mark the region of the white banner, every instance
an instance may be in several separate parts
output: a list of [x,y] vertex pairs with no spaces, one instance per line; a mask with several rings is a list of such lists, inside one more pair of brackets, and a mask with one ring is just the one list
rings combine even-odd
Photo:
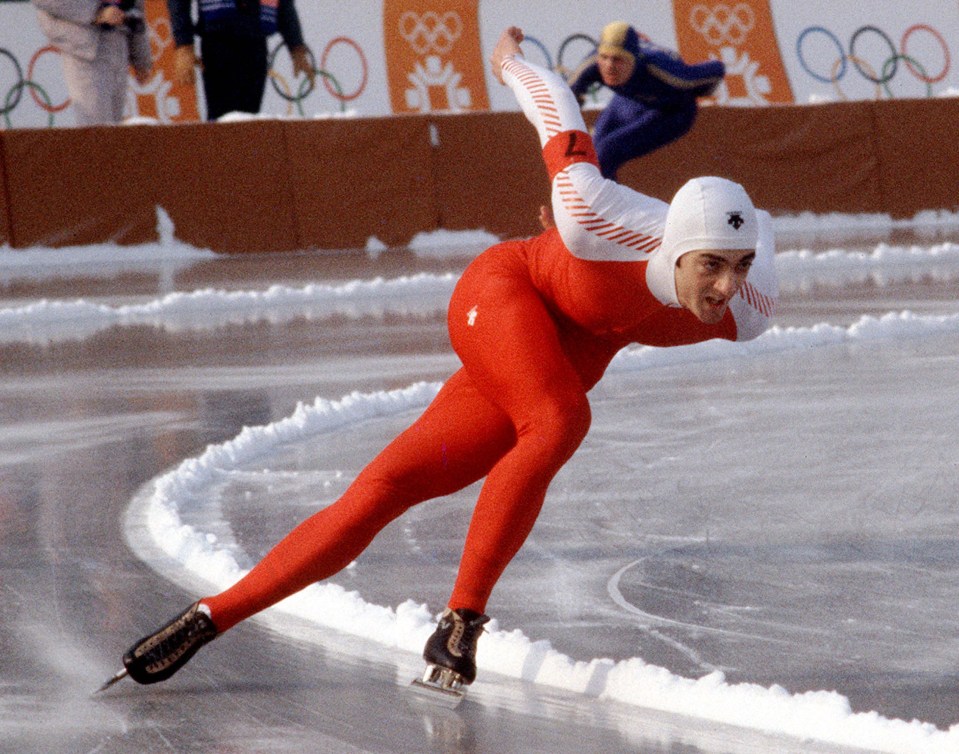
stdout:
[[[317,3],[300,0],[298,7],[305,36],[319,72],[315,88],[292,74],[289,56],[278,35],[270,38],[271,66],[262,112],[279,117],[324,117],[341,113],[372,116],[422,112],[517,109],[511,96],[490,77],[486,60],[502,29],[511,24],[521,26],[529,36],[523,47],[530,59],[556,67],[572,69],[592,50],[602,26],[613,20],[627,20],[652,41],[680,51],[688,60],[723,59],[728,76],[714,103],[742,106],[862,99],[917,98],[949,95],[959,91],[955,46],[959,36],[959,4],[951,0],[916,0],[910,3],[765,0],[652,0],[642,3],[614,0],[601,5],[572,0],[518,3],[499,0],[361,0],[350,3]],[[0,128],[74,125],[57,50],[51,48],[38,27],[34,9],[28,2],[0,2]],[[151,80],[140,86],[131,79],[127,114],[167,122],[198,119],[204,111],[202,94],[172,87],[169,75],[170,31],[163,0],[147,0],[151,42],[158,65]]]

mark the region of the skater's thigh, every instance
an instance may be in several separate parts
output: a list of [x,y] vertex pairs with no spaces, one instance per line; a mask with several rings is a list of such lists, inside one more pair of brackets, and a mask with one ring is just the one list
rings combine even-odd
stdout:
[[494,267],[484,273],[464,276],[451,298],[449,321],[451,341],[476,389],[492,404],[501,408],[518,427],[545,407],[578,405],[586,398],[582,382],[563,347],[558,326],[523,269],[512,270]]
[[375,479],[405,493],[405,497],[412,503],[455,492],[484,477],[492,467],[515,443],[515,435],[509,417],[481,394],[465,371],[461,369],[448,380],[423,414],[406,430],[399,435],[362,473],[368,479]]
[[614,95],[608,104],[600,113],[595,122],[593,133],[594,142],[598,143],[612,137],[623,129],[643,118],[649,111],[645,106],[638,102],[619,95]]

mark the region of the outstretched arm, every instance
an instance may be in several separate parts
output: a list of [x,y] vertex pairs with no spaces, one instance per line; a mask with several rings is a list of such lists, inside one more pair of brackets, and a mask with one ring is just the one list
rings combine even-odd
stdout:
[[552,210],[556,225],[569,251],[580,258],[602,261],[630,261],[642,259],[660,245],[667,204],[601,177],[591,138],[588,133],[576,98],[561,76],[526,61],[519,45],[523,38],[522,30],[511,26],[501,36],[490,59],[495,77],[511,89],[525,115],[536,129],[552,186]]

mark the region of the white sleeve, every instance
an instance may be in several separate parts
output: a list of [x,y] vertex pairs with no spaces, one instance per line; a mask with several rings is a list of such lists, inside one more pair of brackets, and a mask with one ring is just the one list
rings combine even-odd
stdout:
[[758,229],[759,233],[757,243],[755,260],[744,284],[737,295],[729,304],[737,326],[737,341],[753,340],[768,328],[774,315],[779,293],[778,279],[775,267],[775,242],[772,219],[768,212],[757,209]]
[[546,157],[547,167],[552,175],[552,207],[554,220],[566,247],[576,257],[597,261],[634,261],[643,259],[660,245],[668,204],[602,177],[596,163],[586,160],[586,155],[595,154],[576,98],[562,76],[517,57],[505,59],[502,68],[504,80],[513,92],[524,114],[536,129],[543,149],[555,138],[561,139],[565,156],[584,154],[582,161],[571,160],[558,170],[550,165],[550,158]]
[[593,164],[580,162],[555,175],[552,187],[552,205],[554,220],[566,247],[577,257],[597,261],[633,261],[646,259],[661,244],[668,204],[602,177],[598,168]]
[[503,80],[513,93],[524,114],[537,131],[542,149],[553,136],[566,131],[588,132],[578,102],[564,79],[557,73],[528,62],[523,57],[508,57],[502,63]]

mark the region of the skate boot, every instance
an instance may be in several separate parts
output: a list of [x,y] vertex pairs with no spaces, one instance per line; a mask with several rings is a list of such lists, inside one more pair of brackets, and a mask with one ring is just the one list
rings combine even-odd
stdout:
[[476,647],[484,625],[490,619],[486,616],[464,608],[454,610],[447,608],[441,617],[436,630],[428,640],[423,654],[427,667],[422,680],[416,681],[416,685],[450,695],[458,701],[464,694],[463,687],[472,683],[476,676]]
[[214,639],[218,634],[207,609],[197,602],[160,629],[134,644],[122,657],[126,673],[135,681],[142,684],[150,684],[166,680],[187,663],[200,647]]

